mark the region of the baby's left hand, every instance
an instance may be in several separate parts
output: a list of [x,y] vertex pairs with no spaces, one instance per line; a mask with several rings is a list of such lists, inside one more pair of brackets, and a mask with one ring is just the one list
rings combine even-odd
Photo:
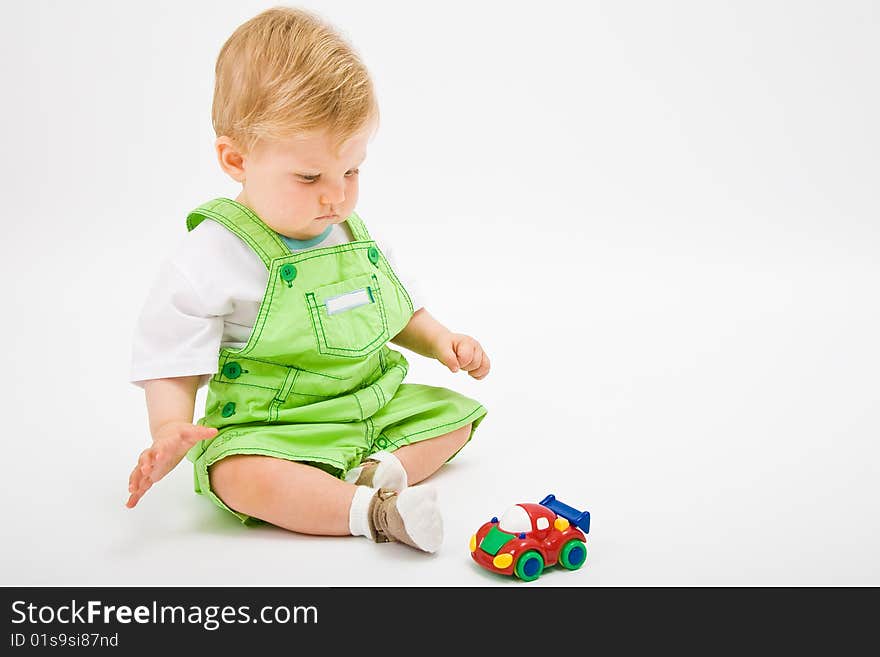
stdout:
[[448,333],[441,341],[437,348],[437,359],[449,368],[453,373],[461,369],[467,371],[471,377],[480,380],[488,374],[490,367],[490,361],[479,342],[467,335],[454,333]]

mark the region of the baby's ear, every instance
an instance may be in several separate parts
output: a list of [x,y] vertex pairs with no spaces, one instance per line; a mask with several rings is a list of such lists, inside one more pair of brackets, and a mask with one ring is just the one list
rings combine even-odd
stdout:
[[225,136],[219,136],[215,142],[215,148],[221,169],[236,181],[240,183],[244,182],[245,177],[244,156],[236,143],[232,138]]

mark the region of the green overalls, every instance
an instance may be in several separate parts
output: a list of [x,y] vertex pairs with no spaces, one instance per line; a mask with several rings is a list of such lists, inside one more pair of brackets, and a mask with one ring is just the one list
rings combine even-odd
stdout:
[[443,435],[471,422],[471,435],[488,411],[478,402],[442,387],[402,383],[409,366],[403,355],[385,345],[406,326],[414,311],[409,296],[355,212],[346,219],[355,241],[341,245],[314,248],[292,254],[276,233],[245,206],[221,197],[199,207],[186,218],[189,231],[207,218],[218,222],[241,238],[261,258],[269,272],[266,290],[247,345],[239,349],[221,348],[217,372],[208,385],[205,414],[197,423],[220,429],[214,438],[197,443],[186,455],[194,464],[196,493],[204,494],[245,522],[252,519],[229,508],[211,491],[208,468],[219,460],[232,454],[257,454],[310,463],[340,478],[371,454]]

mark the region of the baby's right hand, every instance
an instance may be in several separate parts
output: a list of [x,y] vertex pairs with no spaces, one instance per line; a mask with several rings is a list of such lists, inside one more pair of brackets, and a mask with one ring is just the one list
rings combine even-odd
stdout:
[[130,496],[126,504],[127,508],[133,508],[150,487],[174,468],[182,459],[190,448],[199,441],[214,437],[218,433],[217,429],[179,421],[165,424],[157,430],[153,438],[153,445],[142,452],[134,469],[129,477],[129,490]]

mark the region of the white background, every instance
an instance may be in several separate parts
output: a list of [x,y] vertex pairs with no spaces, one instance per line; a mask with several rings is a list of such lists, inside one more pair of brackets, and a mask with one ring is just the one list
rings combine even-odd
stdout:
[[362,170],[360,216],[389,236],[426,292],[428,309],[450,328],[476,336],[492,356],[493,372],[481,383],[411,353],[410,381],[448,386],[483,401],[490,413],[471,444],[433,479],[445,514],[446,542],[435,556],[356,538],[303,537],[269,526],[249,529],[192,491],[192,468],[186,460],[131,510],[124,509],[128,473],[149,439],[142,392],[127,382],[132,328],[160,261],[183,233],[186,213],[205,200],[239,191],[215,164],[210,116],[215,56],[233,28],[272,4],[229,0],[222,2],[1,2],[2,220],[2,434],[0,582],[5,585],[518,585],[478,568],[468,556],[468,538],[481,523],[517,502],[538,501],[547,493],[593,514],[588,563],[578,572],[552,569],[530,586],[693,585],[880,585],[878,285],[880,281],[879,8],[873,2],[307,2],[351,39],[374,75],[383,120]]

